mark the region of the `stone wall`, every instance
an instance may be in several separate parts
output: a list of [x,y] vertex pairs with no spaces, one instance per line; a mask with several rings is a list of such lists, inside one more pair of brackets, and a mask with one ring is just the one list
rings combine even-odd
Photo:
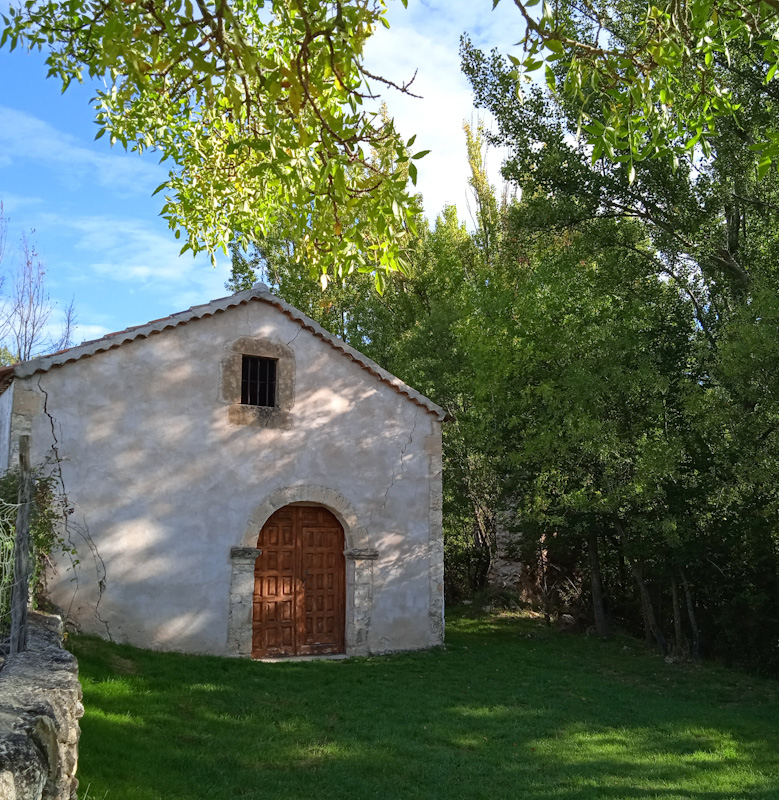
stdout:
[[58,616],[30,613],[27,652],[8,658],[0,674],[0,800],[76,800],[78,783],[76,776],[79,730],[78,719],[83,715],[82,696],[76,659],[62,647],[62,623]]
[[518,592],[520,591],[520,583],[523,577],[523,566],[516,553],[516,534],[513,534],[499,523],[495,531],[496,544],[495,551],[492,558],[488,578],[489,585],[493,587]]

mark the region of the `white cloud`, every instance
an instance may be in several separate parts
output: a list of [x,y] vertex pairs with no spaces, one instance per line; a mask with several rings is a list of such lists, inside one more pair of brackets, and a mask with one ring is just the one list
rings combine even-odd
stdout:
[[58,130],[48,123],[25,112],[0,105],[0,155],[0,168],[15,166],[25,162],[45,167],[50,170],[60,179],[72,185],[95,184],[113,191],[148,194],[166,177],[166,171],[150,159],[116,149],[109,152],[99,152],[81,144],[76,137]]
[[75,327],[73,335],[73,340],[76,344],[85,341],[89,341],[101,338],[107,334],[113,332],[112,329],[102,325],[92,324],[82,324],[78,323]]
[[5,192],[0,197],[0,201],[3,206],[3,211],[6,218],[12,217],[17,212],[23,211],[32,208],[39,208],[46,202],[43,198],[35,196],[28,196]]
[[[459,51],[460,36],[468,31],[474,44],[485,49],[497,47],[506,53],[520,37],[522,30],[518,11],[506,0],[492,12],[489,0],[410,0],[407,11],[397,2],[390,7],[391,29],[378,31],[368,44],[366,58],[370,70],[398,82],[410,79],[418,71],[411,90],[423,97],[421,101],[388,89],[383,95],[402,135],[407,138],[416,133],[415,150],[431,149],[431,153],[419,162],[419,180],[417,188],[423,195],[427,215],[434,218],[446,203],[457,204],[460,218],[466,218],[469,174],[462,123],[476,120],[470,86],[460,70]],[[493,154],[488,163],[490,178],[495,184],[499,182],[500,154]]]
[[202,265],[208,261],[207,257],[201,256],[194,258],[190,255],[180,256],[181,242],[176,240],[172,233],[159,224],[158,218],[150,221],[140,219],[126,218],[110,214],[62,218],[54,214],[44,214],[43,223],[51,227],[66,226],[73,241],[73,251],[83,255],[79,258],[82,274],[85,270],[106,279],[123,283],[132,283],[137,286],[152,283],[180,283],[184,280],[191,280],[194,274],[202,271]]
[[88,216],[66,220],[72,234],[75,238],[74,251],[87,254],[81,263],[82,268],[103,278],[145,289],[155,287],[160,290],[166,284],[172,288],[184,285],[197,287],[195,292],[199,298],[202,290],[215,288],[216,284],[222,286],[227,277],[227,266],[223,263],[216,269],[211,269],[207,256],[178,255],[182,244],[166,229],[159,232],[145,220],[105,216]]
[[52,296],[68,302],[74,296],[79,325],[76,336],[79,340],[100,337],[105,333],[140,324],[226,295],[224,284],[229,276],[229,261],[225,258],[218,259],[215,270],[207,256],[178,255],[181,245],[156,217],[148,221],[137,218],[124,218],[113,214],[66,217],[51,213],[41,215],[41,228],[61,231],[65,238],[60,241],[60,255],[67,253],[71,261],[60,257],[47,276]]

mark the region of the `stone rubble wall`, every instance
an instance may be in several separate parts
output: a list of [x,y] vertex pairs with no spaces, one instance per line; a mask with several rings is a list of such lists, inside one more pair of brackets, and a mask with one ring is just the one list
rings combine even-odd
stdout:
[[84,712],[76,658],[62,647],[62,621],[58,616],[31,612],[29,616],[28,648],[25,652],[9,658],[0,672],[0,800],[76,800],[78,783],[76,773],[80,730],[78,721]]
[[523,565],[516,556],[511,553],[515,544],[515,536],[499,524],[495,532],[496,544],[495,551],[492,558],[487,580],[491,587],[510,590],[519,592],[524,572]]

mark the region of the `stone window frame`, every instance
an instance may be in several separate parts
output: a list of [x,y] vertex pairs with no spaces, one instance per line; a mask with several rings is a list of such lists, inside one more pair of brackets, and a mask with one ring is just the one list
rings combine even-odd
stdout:
[[[285,344],[270,339],[246,336],[239,338],[227,344],[226,348],[227,352],[221,363],[221,400],[227,407],[228,423],[232,425],[268,428],[288,428],[291,424],[291,411],[294,404],[295,376],[295,353]],[[241,403],[241,390],[243,359],[244,355],[271,359],[276,361],[276,394],[274,407],[248,405]]]

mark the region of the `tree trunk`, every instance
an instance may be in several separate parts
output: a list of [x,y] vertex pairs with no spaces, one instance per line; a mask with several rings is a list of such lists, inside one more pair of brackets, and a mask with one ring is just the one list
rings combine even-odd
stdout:
[[619,542],[618,553],[618,567],[620,586],[620,592],[626,591],[629,581],[622,542],[620,538]]
[[[548,581],[547,549],[544,546],[540,553],[539,559],[540,575],[540,587],[544,612],[544,616],[547,627],[551,627],[551,614],[552,606]],[[545,535],[541,536],[542,547],[545,540]]]
[[664,655],[667,653],[667,643],[657,623],[648,589],[642,575],[642,572],[637,565],[633,561],[629,561],[631,569],[638,587],[642,604],[642,611],[645,629],[650,631],[654,640]]
[[592,593],[593,611],[597,636],[602,639],[608,638],[608,628],[604,605],[598,546],[598,535],[596,530],[592,529],[588,532],[587,541]]
[[650,622],[654,616],[649,598],[648,593],[641,577],[641,574],[637,567],[627,555],[625,551],[625,534],[621,519],[615,514],[613,518],[614,527],[617,533],[617,537],[620,545],[620,555],[623,567],[627,563],[636,581],[638,587],[641,606],[641,614],[644,631],[645,639],[648,646],[652,646],[655,640]]
[[674,645],[675,649],[675,655],[678,657],[687,657],[687,644],[683,632],[681,614],[681,608],[677,581],[675,576],[671,577],[671,590],[673,613],[674,635],[675,641]]
[[481,505],[473,502],[476,524],[474,528],[474,549],[476,565],[476,574],[471,577],[472,590],[479,591],[486,586],[492,561],[492,550],[490,533],[491,521],[487,517]]
[[691,650],[692,657],[696,659],[700,658],[699,633],[692,598],[688,582],[684,573],[680,569],[680,575],[685,595],[688,618],[690,623],[692,639]]

